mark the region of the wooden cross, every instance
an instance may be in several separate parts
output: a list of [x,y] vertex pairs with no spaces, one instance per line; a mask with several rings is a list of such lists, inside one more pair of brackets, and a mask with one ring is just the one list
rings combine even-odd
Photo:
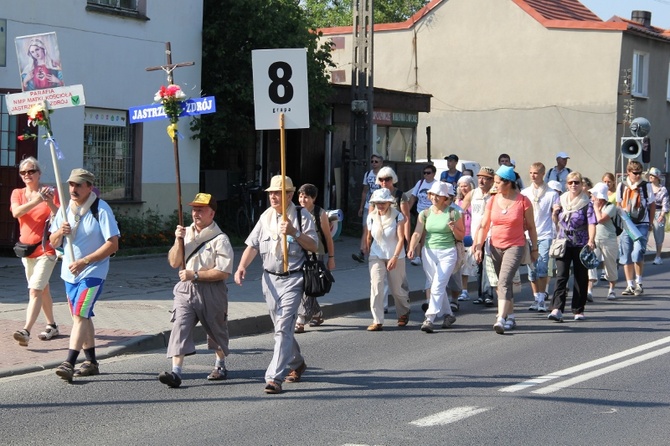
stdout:
[[[167,64],[165,65],[151,67],[147,67],[145,71],[152,71],[163,70],[167,75],[167,81],[169,85],[174,85],[173,72],[175,68],[195,65],[195,62],[185,62],[174,64],[172,62],[171,46],[170,42],[166,42],[166,50]],[[184,225],[183,219],[182,202],[182,196],[180,176],[179,154],[178,139],[175,133],[173,139],[173,148],[175,161],[176,175],[177,197],[178,223],[181,227]],[[184,247],[184,243],[183,239],[179,239],[179,246],[182,254],[181,263],[181,269],[185,269]]]

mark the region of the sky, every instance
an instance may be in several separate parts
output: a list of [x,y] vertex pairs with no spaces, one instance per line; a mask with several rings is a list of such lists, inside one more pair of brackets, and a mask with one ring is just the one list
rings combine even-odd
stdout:
[[612,16],[616,15],[620,17],[630,19],[632,10],[640,10],[652,12],[651,25],[666,29],[670,29],[670,0],[580,0],[580,2],[605,21],[609,20]]

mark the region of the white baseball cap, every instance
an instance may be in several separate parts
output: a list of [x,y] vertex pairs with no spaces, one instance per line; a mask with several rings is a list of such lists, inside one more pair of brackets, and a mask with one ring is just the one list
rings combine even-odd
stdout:
[[566,152],[562,151],[557,153],[556,158],[558,158],[569,159],[570,157]]

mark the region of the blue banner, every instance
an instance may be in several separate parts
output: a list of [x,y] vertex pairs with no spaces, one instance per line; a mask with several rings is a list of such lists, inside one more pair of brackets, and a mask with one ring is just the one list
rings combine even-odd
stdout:
[[[184,107],[179,117],[190,116],[212,113],[216,112],[215,97],[210,95],[209,97],[193,98],[183,101]],[[152,121],[152,120],[167,119],[163,106],[158,104],[153,104],[144,106],[132,107],[129,110],[129,122],[132,123]]]

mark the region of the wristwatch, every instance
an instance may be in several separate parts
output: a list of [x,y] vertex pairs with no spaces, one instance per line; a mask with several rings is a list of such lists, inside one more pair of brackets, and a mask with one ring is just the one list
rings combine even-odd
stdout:
[[199,280],[199,276],[198,272],[194,272],[194,278],[193,280],[194,282]]
[[297,239],[301,236],[301,231],[299,230],[295,233],[294,238]]
[[86,265],[89,265],[90,263],[90,259],[89,261],[88,257],[84,257],[83,260]]

